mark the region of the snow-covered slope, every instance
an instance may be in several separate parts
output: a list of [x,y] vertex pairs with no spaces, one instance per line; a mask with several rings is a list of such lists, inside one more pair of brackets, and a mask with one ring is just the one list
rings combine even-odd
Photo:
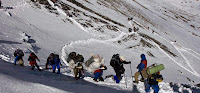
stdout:
[[[76,81],[72,79],[73,76],[67,66],[64,66],[62,71],[63,75],[56,75],[52,74],[47,71],[43,72],[31,71],[27,68],[15,67],[8,63],[3,62],[5,61],[13,63],[14,58],[13,53],[16,48],[21,48],[25,53],[25,66],[29,66],[27,59],[30,52],[32,51],[36,52],[41,61],[40,65],[43,67],[49,54],[53,52],[60,54],[64,64],[67,65],[66,59],[69,52],[74,51],[83,55],[86,60],[90,57],[91,54],[98,54],[104,58],[109,70],[104,71],[104,76],[106,75],[115,74],[111,66],[109,66],[109,62],[113,54],[118,53],[124,56],[128,61],[132,61],[131,67],[133,72],[137,71],[136,67],[140,60],[140,54],[147,54],[148,66],[154,63],[164,64],[166,69],[161,72],[164,77],[164,82],[159,84],[162,93],[169,92],[197,92],[200,90],[193,86],[200,83],[200,70],[199,66],[200,54],[199,44],[200,40],[200,5],[198,0],[161,0],[157,1],[153,0],[58,0],[56,7],[50,0],[6,0],[2,1],[4,8],[0,10],[0,46],[1,72],[1,78],[11,82],[0,88],[5,92],[23,92],[27,91],[32,93],[38,89],[41,92],[49,92],[53,91],[64,92],[77,92],[81,91],[90,92],[98,90],[100,92],[110,92],[114,91],[119,92],[144,92],[144,87],[142,82],[137,85],[132,85],[130,65],[125,65],[126,72],[126,77],[129,82],[127,89],[123,78],[121,84],[115,84],[112,80],[108,79],[104,82],[94,83],[90,77],[91,75],[87,74],[87,77],[80,81]],[[136,33],[128,33],[128,29],[132,26],[128,23],[134,23],[140,30]],[[128,22],[128,17],[133,17],[133,22]],[[11,66],[12,67],[11,72],[7,72]],[[23,42],[23,38],[29,41],[27,42]],[[80,87],[80,90],[76,90],[76,87]],[[53,80],[51,81],[53,82],[47,83],[44,82]],[[24,89],[20,89],[20,87],[27,87]],[[30,38],[23,34],[26,33]],[[38,77],[43,79],[34,79]],[[13,82],[18,85],[12,85]],[[43,87],[40,90],[38,86]],[[23,75],[25,79],[21,79]],[[105,90],[101,90],[101,88],[105,88]],[[92,90],[85,90],[89,88]],[[5,82],[1,82],[3,85]]]

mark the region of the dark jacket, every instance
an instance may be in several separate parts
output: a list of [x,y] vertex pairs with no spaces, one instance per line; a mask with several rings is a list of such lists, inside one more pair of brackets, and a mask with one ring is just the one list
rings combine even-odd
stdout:
[[161,74],[156,74],[158,73],[154,74],[153,74],[147,78],[148,84],[151,85],[158,85],[158,83],[157,79],[159,79],[163,80],[163,78]]
[[119,57],[114,57],[116,58],[112,58],[110,64],[113,68],[119,68],[117,69],[123,68],[123,64],[129,64],[131,62],[128,62],[124,61],[122,63]]

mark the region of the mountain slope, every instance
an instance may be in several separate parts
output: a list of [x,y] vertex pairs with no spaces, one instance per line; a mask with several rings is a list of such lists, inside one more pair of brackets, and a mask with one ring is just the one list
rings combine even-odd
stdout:
[[[60,54],[64,64],[67,65],[66,59],[69,52],[74,51],[83,55],[87,61],[91,54],[98,54],[105,58],[105,63],[108,67],[108,70],[104,72],[104,76],[106,75],[115,74],[111,66],[109,66],[109,62],[113,54],[118,53],[124,56],[128,61],[132,61],[131,68],[130,70],[130,65],[125,65],[127,80],[133,82],[130,78],[131,74],[130,73],[132,69],[134,73],[137,71],[136,67],[140,60],[140,54],[144,54],[147,55],[148,62],[148,66],[154,63],[164,64],[166,68],[161,72],[164,77],[164,83],[160,83],[161,92],[171,92],[198,91],[198,88],[192,86],[200,82],[199,64],[200,56],[199,43],[200,34],[199,29],[200,23],[199,16],[199,8],[198,1],[184,0],[177,0],[177,2],[170,0],[150,1],[142,0],[80,0],[59,0],[56,7],[50,0],[17,0],[19,1],[12,0],[3,2],[4,9],[0,9],[0,54],[0,58],[12,63],[14,59],[13,53],[16,48],[21,48],[25,53],[25,66],[29,66],[27,59],[30,52],[35,52],[41,60],[39,64],[43,69],[46,62],[46,59],[50,53],[54,52]],[[59,92],[79,92],[73,90],[78,83],[71,87],[67,86],[72,90],[63,89],[65,88],[57,83],[58,87],[50,85],[60,80],[60,78],[49,77],[48,74],[51,76],[52,74],[48,72],[41,72],[43,73],[29,71],[27,68],[21,74],[25,75],[28,74],[27,77],[31,76],[30,73],[34,73],[33,78],[38,77],[49,80],[49,79],[54,79],[51,84],[41,82],[43,81],[34,82],[33,87],[35,87],[35,83],[40,83],[44,88],[44,90],[39,90],[46,92],[48,87],[49,86]],[[117,92],[128,92],[133,91],[144,92],[142,83],[132,86],[132,82],[128,84],[128,88],[125,88],[125,84],[124,80],[118,85],[109,79],[104,83],[101,82],[93,84],[89,84],[86,88],[90,86],[95,87],[97,85],[105,87],[107,91],[114,90],[112,91],[121,90]],[[9,78],[6,80],[21,83],[14,79],[15,75],[8,73],[6,68],[12,65],[2,63],[2,75],[1,79]],[[63,68],[63,75],[59,75],[62,79],[66,77],[73,81],[71,83],[78,82],[71,79],[72,73],[67,66]],[[132,22],[140,30],[136,33],[128,33],[128,28],[132,27]],[[86,81],[79,81],[85,85],[92,81],[91,75],[87,74],[85,80],[89,82],[83,83]],[[30,36],[29,42],[23,42],[24,36],[24,32]],[[11,88],[12,82],[9,82],[8,87],[1,88],[6,92],[15,91],[6,89]],[[13,72],[19,68],[14,68],[12,73],[16,73],[16,77],[21,78],[17,72]],[[128,21],[128,17],[133,17],[133,22]],[[21,92],[24,92],[18,87],[12,89],[17,89]],[[82,85],[81,87],[81,91],[86,91]],[[102,91],[98,88],[92,88],[97,90]],[[29,91],[34,92],[34,90],[26,90]],[[48,73],[47,77],[44,73]]]

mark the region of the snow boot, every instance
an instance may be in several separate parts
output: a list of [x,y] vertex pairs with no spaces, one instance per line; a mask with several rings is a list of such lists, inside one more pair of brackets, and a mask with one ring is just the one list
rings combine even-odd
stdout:
[[114,81],[115,79],[116,83],[119,83],[120,81],[117,76],[114,76]]
[[96,82],[98,82],[97,79],[92,79]]
[[53,70],[53,73],[55,73],[55,70]]
[[99,77],[99,81],[104,81],[103,77]]
[[33,64],[31,70],[34,70],[35,66]]
[[60,74],[60,69],[59,67],[57,74]]

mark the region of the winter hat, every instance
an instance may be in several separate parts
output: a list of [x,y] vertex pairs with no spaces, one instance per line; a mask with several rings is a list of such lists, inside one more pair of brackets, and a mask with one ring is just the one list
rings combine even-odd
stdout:
[[33,51],[30,55],[31,57],[31,55],[34,56],[35,54]]
[[124,56],[120,56],[120,58],[122,61],[126,61],[125,60]]
[[146,58],[144,54],[141,54],[141,57],[142,61],[146,60]]

